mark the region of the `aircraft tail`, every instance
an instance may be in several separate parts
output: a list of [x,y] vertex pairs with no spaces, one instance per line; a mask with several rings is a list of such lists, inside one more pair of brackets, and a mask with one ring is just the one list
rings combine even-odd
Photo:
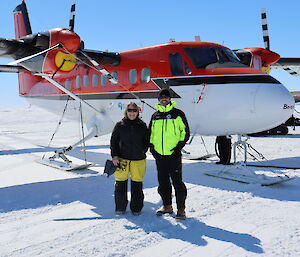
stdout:
[[14,18],[15,30],[15,34],[16,38],[20,38],[30,34],[32,34],[32,32],[29,18],[26,5],[24,0],[22,0],[22,3],[15,8],[14,11]]

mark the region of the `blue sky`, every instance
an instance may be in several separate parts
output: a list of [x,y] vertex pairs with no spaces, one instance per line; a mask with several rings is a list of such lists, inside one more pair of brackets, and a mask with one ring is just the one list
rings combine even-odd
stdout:
[[[226,1],[222,0],[209,1],[191,0],[182,1],[160,0],[145,1],[131,0],[124,1],[118,0],[103,1],[99,0],[77,0],[75,26],[75,31],[85,43],[86,49],[117,51],[127,50],[167,42],[170,38],[174,38],[178,41],[193,41],[195,35],[200,35],[202,41],[212,42],[222,44],[232,49],[248,47],[264,47],[262,36],[260,14],[262,7],[266,8],[272,50],[284,57],[300,57],[300,38],[299,33],[300,21],[299,17],[300,1],[296,0],[285,1],[273,0],[258,0],[246,1],[230,0]],[[70,7],[73,0],[26,0],[33,32],[45,31],[52,28],[68,26]],[[18,95],[18,86],[17,75],[0,73],[1,105],[23,105],[27,104]],[[7,38],[14,38],[13,10],[22,0],[1,1],[0,24],[0,37]],[[291,91],[300,90],[300,77],[293,77],[284,71],[273,70],[270,74],[280,81]],[[2,59],[0,63],[5,64],[11,60]]]

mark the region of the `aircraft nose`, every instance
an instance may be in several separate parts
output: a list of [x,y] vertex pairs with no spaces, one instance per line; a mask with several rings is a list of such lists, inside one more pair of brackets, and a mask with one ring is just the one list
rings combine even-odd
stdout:
[[255,97],[255,102],[254,104],[255,108],[256,118],[264,121],[263,127],[259,130],[261,131],[273,128],[285,122],[293,113],[295,104],[294,99],[289,91],[281,84],[267,84],[265,85],[261,85],[258,90]]

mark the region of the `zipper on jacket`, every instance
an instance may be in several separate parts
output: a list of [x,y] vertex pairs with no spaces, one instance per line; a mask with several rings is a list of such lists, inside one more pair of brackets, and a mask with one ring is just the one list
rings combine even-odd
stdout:
[[163,136],[164,132],[163,134],[164,128],[165,119],[163,119],[162,133],[162,152],[164,156],[164,138]]
[[175,123],[174,119],[172,119],[174,129],[174,133],[176,137],[176,132]]

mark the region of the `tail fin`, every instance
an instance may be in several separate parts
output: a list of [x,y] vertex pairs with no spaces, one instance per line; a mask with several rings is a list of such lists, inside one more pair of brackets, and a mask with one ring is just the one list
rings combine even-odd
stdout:
[[22,0],[22,3],[15,8],[14,11],[14,16],[15,30],[15,34],[16,38],[18,38],[23,37],[32,33],[31,27],[28,14],[26,5],[24,0]]

